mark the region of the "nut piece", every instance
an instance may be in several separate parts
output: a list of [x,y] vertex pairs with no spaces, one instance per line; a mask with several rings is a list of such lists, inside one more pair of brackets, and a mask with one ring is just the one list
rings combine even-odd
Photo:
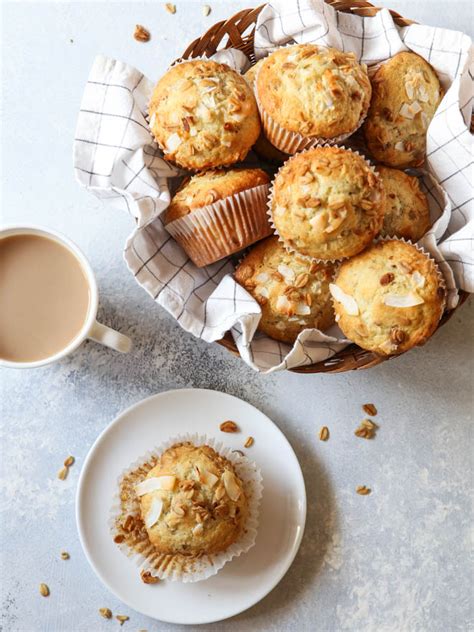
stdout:
[[61,480],[65,480],[67,477],[69,469],[68,467],[63,467],[58,473],[57,477]]
[[211,7],[208,5],[203,5],[202,10],[202,12],[205,17],[209,15],[211,12]]
[[356,492],[360,495],[368,495],[371,493],[371,489],[366,487],[365,485],[363,486],[359,486],[356,488]]
[[322,441],[327,441],[329,438],[329,430],[326,426],[322,426],[319,432],[319,439]]
[[119,534],[114,537],[114,542],[118,544],[122,543],[124,541],[125,537],[124,535],[120,534]]
[[231,433],[235,433],[239,431],[239,429],[237,425],[234,421],[228,420],[220,424],[220,429],[222,432]]
[[133,35],[134,39],[140,42],[147,42],[149,41],[151,36],[150,35],[149,31],[144,27],[141,25],[137,24]]
[[380,279],[380,284],[383,286],[390,284],[394,279],[394,274],[392,273],[385,273]]
[[109,619],[111,619],[112,615],[112,613],[110,609],[108,608],[100,608],[99,611],[100,615],[104,618]]
[[368,419],[364,419],[354,433],[358,437],[366,439],[371,439],[375,437],[375,432],[378,427],[374,422]]
[[69,456],[65,459],[64,464],[65,467],[69,467],[72,466],[74,464],[75,460],[73,456]]
[[64,551],[63,551],[60,553],[61,559],[66,560],[70,559],[70,556],[68,552]]
[[368,403],[370,404],[364,404],[362,407],[363,411],[367,414],[371,416],[376,416],[378,411],[377,410],[374,404]]
[[123,625],[123,623],[129,620],[129,617],[125,615],[116,615],[115,619],[116,618],[119,621],[121,626]]
[[40,593],[43,597],[47,597],[50,595],[50,591],[48,586],[44,583],[40,583],[39,587],[39,591]]
[[244,444],[245,449],[246,448],[250,448],[254,443],[254,438],[250,436],[249,436]]
[[160,581],[158,577],[153,576],[150,571],[141,570],[140,575],[143,582],[143,583],[148,584],[155,584],[159,582]]
[[168,13],[173,14],[177,13],[176,12],[176,7],[174,4],[170,3],[166,3],[165,5],[165,9],[166,9]]

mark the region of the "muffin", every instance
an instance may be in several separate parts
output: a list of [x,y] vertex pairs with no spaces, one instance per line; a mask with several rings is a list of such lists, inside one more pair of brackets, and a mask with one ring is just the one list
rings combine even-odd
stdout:
[[338,147],[318,147],[294,156],[283,165],[274,180],[272,197],[270,205],[272,218],[277,232],[287,247],[311,258],[328,261],[353,256],[365,248],[379,232],[382,226],[384,207],[384,195],[381,181],[367,162],[354,152]]
[[260,134],[260,121],[254,96],[246,81],[229,66],[211,61],[194,60],[175,65],[163,76],[154,89],[149,106],[149,122],[152,133],[164,153],[165,158],[184,168],[196,170],[228,165],[244,159]]
[[327,48],[310,44],[301,44],[278,49],[264,59],[256,79],[256,94],[265,134],[271,143],[283,151],[291,154],[314,145],[321,140],[338,140],[351,134],[358,128],[365,116],[370,102],[371,88],[366,67],[358,64],[353,53],[344,53],[332,48]]
[[194,263],[199,267],[212,263],[246,247],[270,234],[271,230],[267,214],[267,202],[269,190],[269,177],[262,169],[234,169],[230,170],[210,170],[196,175],[185,181],[175,195],[165,213],[164,219],[165,227],[183,248]]
[[342,263],[334,282],[330,287],[339,326],[346,336],[361,347],[381,355],[399,354],[417,345],[422,345],[435,331],[444,310],[445,288],[435,262],[412,245],[399,240],[389,240],[377,243],[355,257]]
[[[281,164],[288,158],[288,154],[282,152],[271,144],[262,132],[252,148],[258,155],[261,158],[273,164]],[[256,75],[264,60],[262,59],[255,64],[245,73],[244,78],[248,83],[252,90],[254,91]]]
[[163,453],[156,466],[148,472],[146,479],[135,487],[140,499],[141,515],[150,541],[158,553],[174,555],[195,556],[216,554],[225,550],[235,542],[243,531],[248,509],[247,501],[242,482],[237,475],[231,462],[206,445],[197,447],[187,442],[174,445]]
[[381,178],[385,192],[386,203],[382,229],[380,234],[385,237],[398,237],[416,242],[427,232],[431,225],[428,201],[426,196],[420,189],[420,185],[417,177],[409,175],[402,171],[380,166],[377,170]]
[[364,125],[364,132],[368,148],[373,156],[379,161],[391,167],[402,167],[419,166],[424,162],[426,151],[426,132],[443,95],[443,91],[435,71],[426,61],[415,53],[401,52],[380,66],[372,79],[373,95],[366,121]]
[[255,246],[237,267],[235,274],[236,281],[243,286],[261,306],[262,314],[258,329],[274,339],[292,344],[303,329],[313,328],[324,330],[330,327],[334,322],[334,314],[329,289],[329,283],[333,277],[334,269],[332,264],[313,262],[296,254],[288,252],[281,244],[277,237],[270,237]]

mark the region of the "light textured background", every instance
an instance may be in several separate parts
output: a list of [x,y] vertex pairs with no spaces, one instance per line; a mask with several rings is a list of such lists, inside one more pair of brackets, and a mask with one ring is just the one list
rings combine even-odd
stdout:
[[[205,19],[199,2],[178,3],[177,15],[168,15],[159,2],[2,3],[3,103],[3,221],[34,221],[65,232],[81,246],[96,270],[101,296],[100,319],[132,336],[136,349],[126,358],[89,342],[59,365],[29,372],[3,371],[1,375],[1,485],[2,491],[1,554],[2,629],[6,632],[111,630],[119,624],[100,619],[96,610],[104,606],[131,617],[122,630],[179,630],[145,618],[121,605],[98,581],[81,552],[74,522],[74,495],[81,465],[96,436],[123,408],[155,392],[180,387],[206,387],[225,391],[248,400],[274,419],[293,444],[304,471],[309,503],[307,528],[297,560],[279,586],[258,605],[232,620],[210,626],[208,630],[257,631],[451,632],[473,630],[470,492],[472,485],[472,349],[466,339],[473,331],[473,303],[464,306],[427,346],[369,371],[329,376],[282,373],[268,377],[258,375],[216,345],[210,346],[187,335],[136,285],[121,259],[122,245],[131,228],[130,217],[106,208],[75,184],[71,164],[71,142],[84,81],[95,54],[101,52],[134,64],[155,79],[192,39],[218,20],[253,2],[211,2],[213,13]],[[386,1],[393,9],[420,22],[465,30],[473,27],[470,1]],[[373,443],[354,438],[353,429],[362,417],[360,405],[373,400],[379,409],[380,432]],[[146,46],[131,39],[137,21],[150,29],[154,38]],[[77,459],[66,482],[57,481],[56,474],[67,454]],[[325,445],[315,438],[321,424],[329,425],[332,437]],[[366,499],[353,493],[357,484],[368,484],[374,492]],[[52,595],[46,600],[37,594],[39,581],[48,582]],[[72,554],[68,562],[58,559],[61,548]]]

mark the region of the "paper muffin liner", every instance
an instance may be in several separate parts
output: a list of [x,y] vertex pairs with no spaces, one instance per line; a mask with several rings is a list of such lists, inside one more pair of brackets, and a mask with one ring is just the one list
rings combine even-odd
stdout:
[[[174,436],[134,461],[129,467],[123,470],[117,480],[117,489],[109,515],[109,526],[112,537],[123,553],[133,560],[142,573],[146,572],[161,580],[180,581],[184,583],[192,583],[204,580],[216,574],[227,562],[247,552],[254,546],[258,530],[260,505],[263,492],[263,483],[261,473],[257,465],[239,450],[233,450],[214,438],[193,433]],[[197,556],[172,555],[159,553],[150,542],[146,531],[140,519],[140,529],[125,534],[119,525],[125,525],[127,520],[140,518],[140,502],[134,490],[137,484],[145,479],[147,474],[155,465],[163,452],[174,445],[188,441],[197,446],[206,445],[214,449],[218,454],[231,462],[242,483],[248,502],[248,514],[244,528],[237,541],[225,550],[217,554]]]
[[211,204],[201,207],[185,216],[177,219],[165,225],[166,229],[182,247],[194,263],[199,267],[205,266],[234,253],[271,234],[272,230],[267,218],[267,200],[270,184],[263,184],[226,197]]
[[254,84],[254,92],[262,123],[263,131],[268,140],[278,149],[283,152],[292,155],[317,146],[323,144],[336,145],[344,141],[360,129],[366,119],[370,103],[362,113],[357,125],[354,129],[349,132],[330,138],[307,136],[286,129],[281,125],[265,110],[260,101],[257,89],[257,80],[262,68],[260,68],[257,73]]
[[[274,222],[272,210],[272,205],[274,193],[274,184],[278,175],[288,161],[292,160],[294,156],[291,156],[277,171],[270,185],[269,194],[267,202],[267,213],[272,231],[279,239],[279,240],[288,252],[296,254],[308,260],[315,261],[319,263],[330,263],[335,264],[340,263],[356,255],[340,257],[331,259],[322,259],[303,254],[288,244],[279,233]],[[342,145],[338,147],[350,152],[356,154],[363,159],[377,179],[380,179],[379,175],[376,171],[374,165],[362,154],[358,151]],[[312,147],[298,153],[298,155],[303,154],[317,147],[332,147],[333,145],[326,143],[321,143],[313,147]],[[370,243],[361,250],[361,251],[370,245]]]

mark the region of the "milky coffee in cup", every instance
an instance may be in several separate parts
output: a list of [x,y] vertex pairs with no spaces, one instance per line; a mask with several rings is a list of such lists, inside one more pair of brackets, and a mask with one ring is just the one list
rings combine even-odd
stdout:
[[65,349],[80,333],[88,316],[90,301],[90,284],[80,261],[71,251],[59,242],[41,234],[8,234],[0,240],[0,359],[19,363],[40,361],[53,356]]

